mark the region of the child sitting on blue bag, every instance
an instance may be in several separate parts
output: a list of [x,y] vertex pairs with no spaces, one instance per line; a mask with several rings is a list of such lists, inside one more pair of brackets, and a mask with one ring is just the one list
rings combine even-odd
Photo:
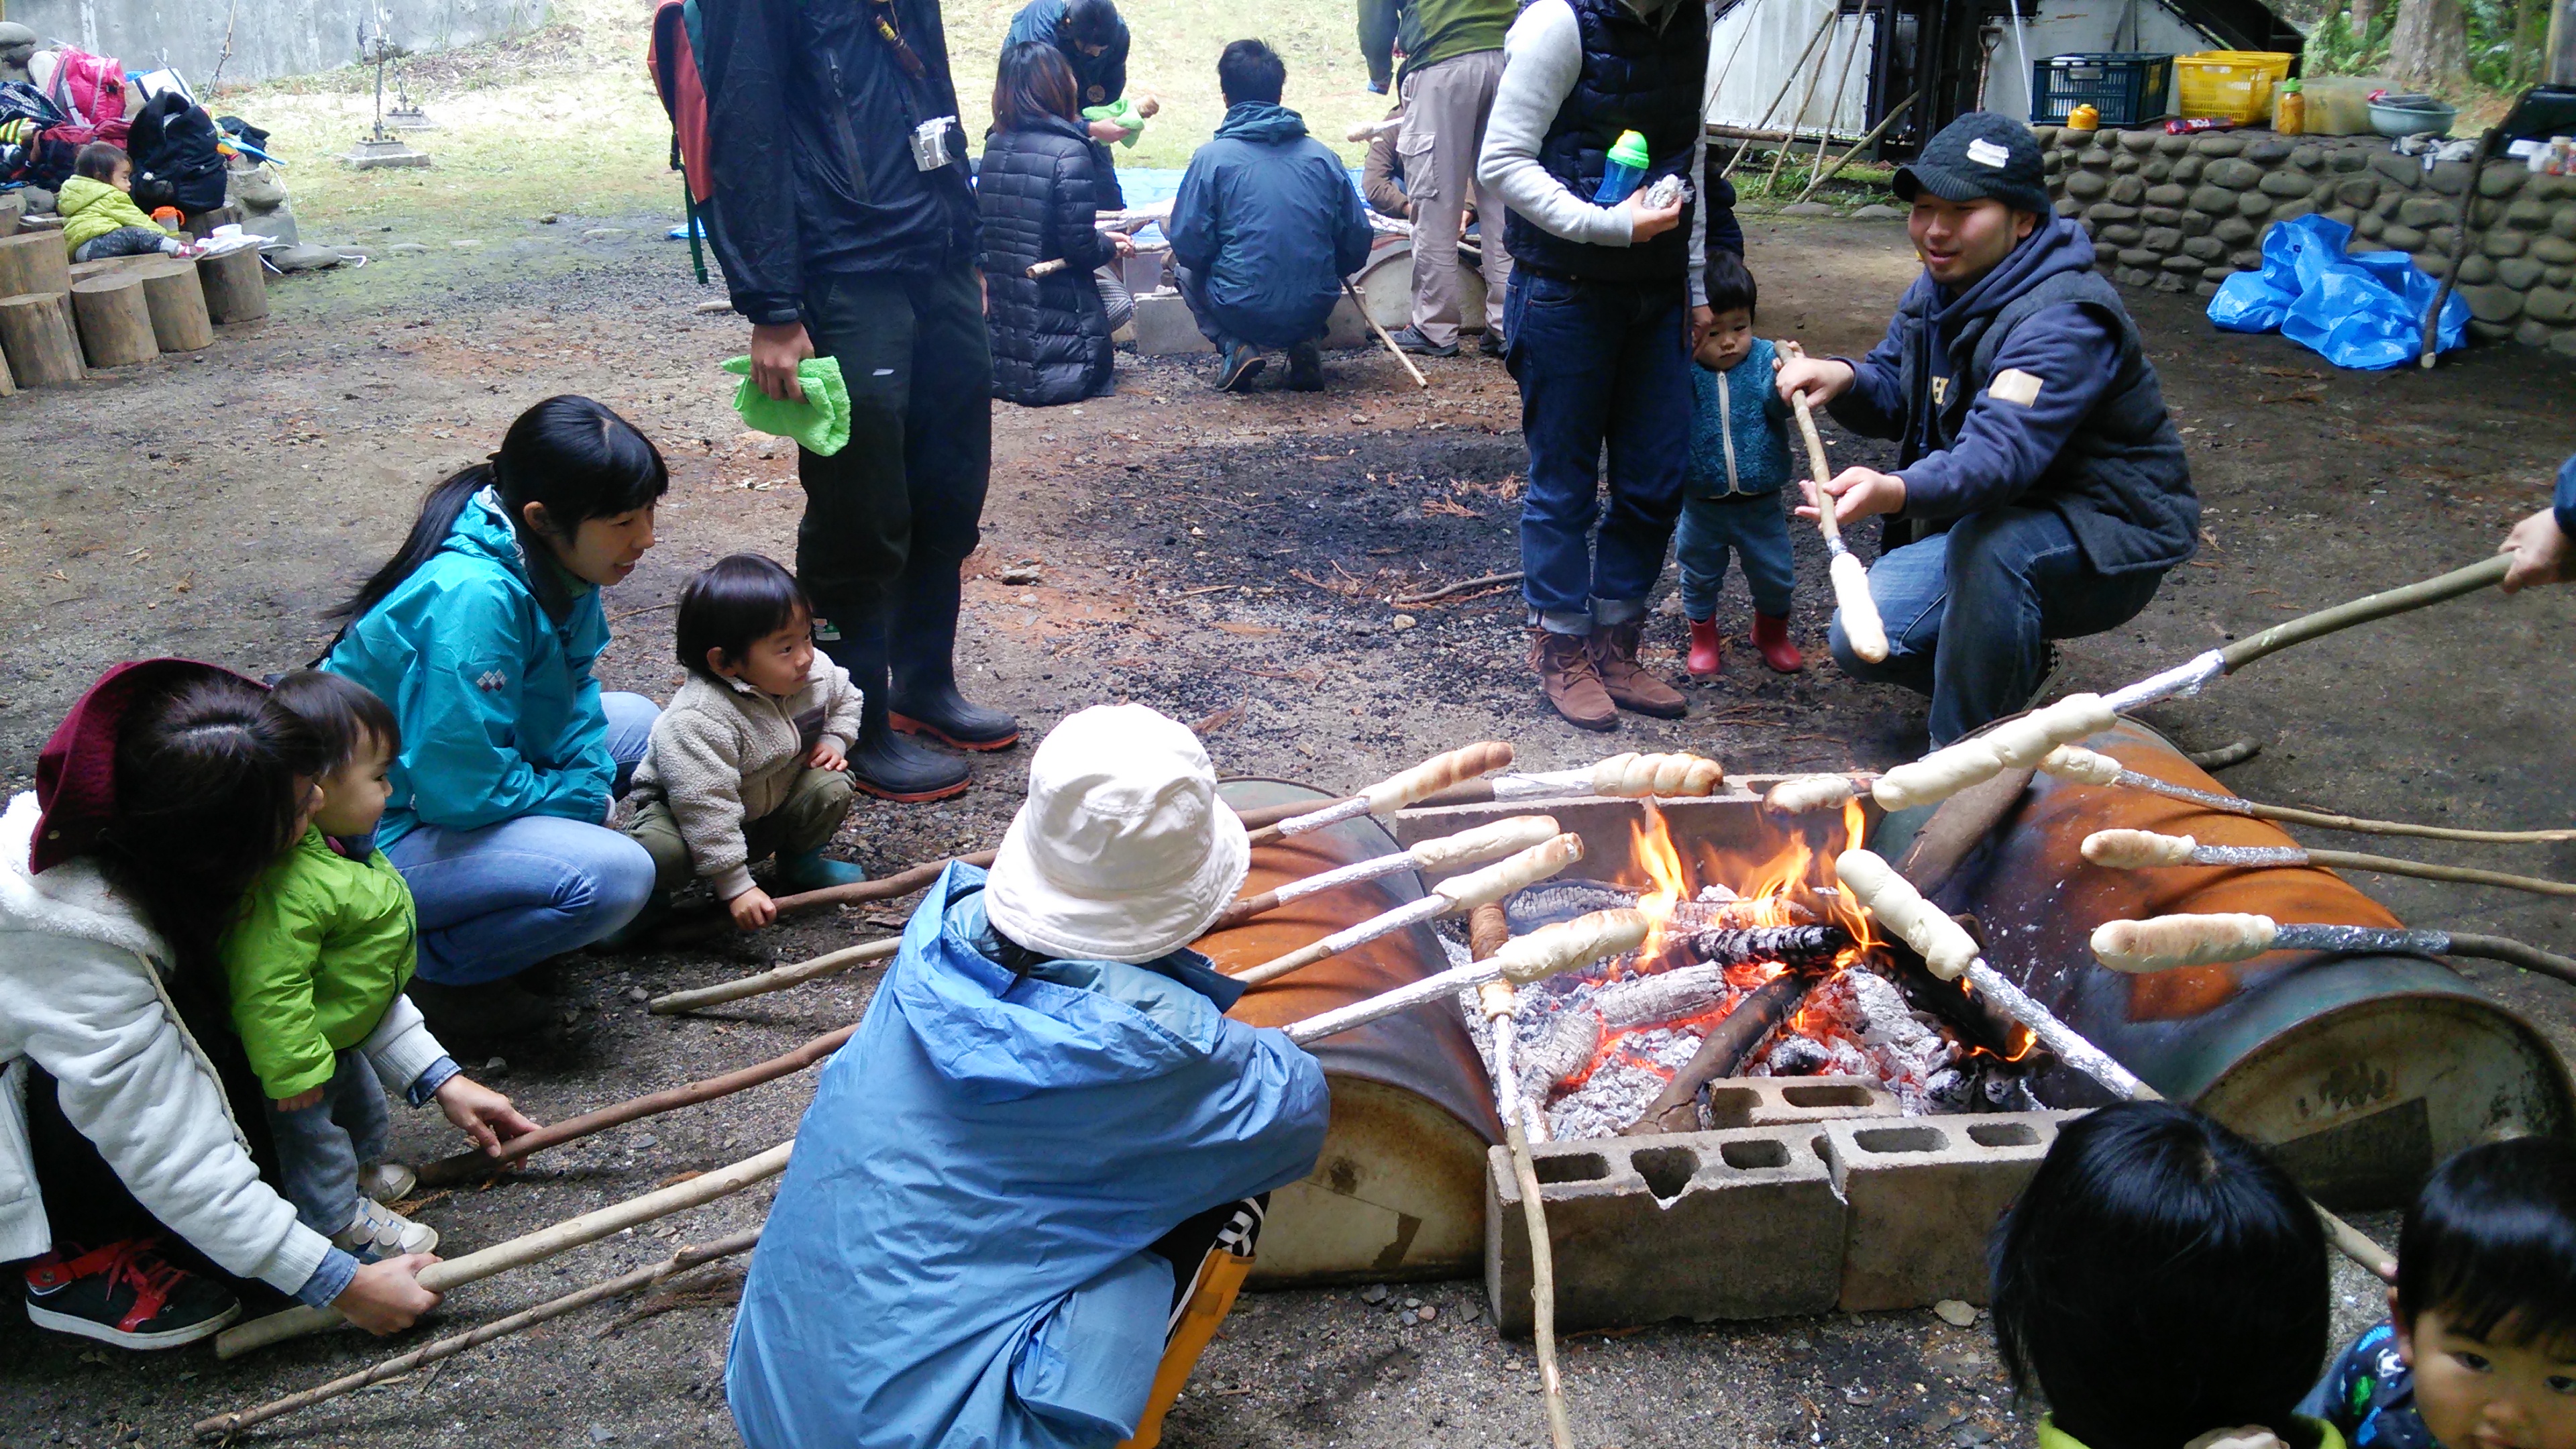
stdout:
[[1755,609],[1751,639],[1771,669],[1787,674],[1803,668],[1803,656],[1787,636],[1794,575],[1787,517],[1779,494],[1795,473],[1787,431],[1790,406],[1773,386],[1778,354],[1773,342],[1753,336],[1757,286],[1739,256],[1712,248],[1704,271],[1712,323],[1694,353],[1691,445],[1676,547],[1690,637],[1687,667],[1692,677],[1712,677],[1721,669],[1722,647],[1714,616],[1731,548],[1746,577]]

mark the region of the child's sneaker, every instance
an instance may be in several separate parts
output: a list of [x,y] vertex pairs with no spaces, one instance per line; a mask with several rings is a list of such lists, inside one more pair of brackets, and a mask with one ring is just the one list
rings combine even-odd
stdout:
[[358,1172],[357,1187],[362,1197],[381,1202],[399,1201],[410,1196],[418,1185],[417,1172],[403,1164],[392,1161],[363,1165]]
[[84,1252],[65,1244],[24,1269],[26,1312],[34,1325],[133,1350],[158,1350],[192,1343],[216,1334],[240,1316],[241,1304],[221,1283],[166,1262],[157,1253],[157,1239],[141,1238],[112,1243]]
[[361,1263],[375,1263],[408,1254],[435,1252],[440,1236],[435,1230],[393,1212],[372,1198],[361,1196],[351,1223],[331,1238],[333,1244],[355,1255]]

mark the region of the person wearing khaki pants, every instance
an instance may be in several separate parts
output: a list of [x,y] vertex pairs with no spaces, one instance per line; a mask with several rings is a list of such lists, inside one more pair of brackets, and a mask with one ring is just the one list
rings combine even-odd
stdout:
[[[1399,348],[1431,357],[1456,355],[1462,326],[1483,326],[1488,353],[1500,353],[1502,312],[1512,264],[1503,238],[1501,194],[1477,181],[1477,162],[1504,67],[1503,40],[1516,9],[1513,0],[1426,0],[1421,8],[1423,43],[1398,80],[1405,118],[1396,143],[1412,204],[1414,296],[1409,326],[1393,335]],[[1484,317],[1466,318],[1458,249],[1464,207],[1473,200],[1480,222],[1486,304]]]

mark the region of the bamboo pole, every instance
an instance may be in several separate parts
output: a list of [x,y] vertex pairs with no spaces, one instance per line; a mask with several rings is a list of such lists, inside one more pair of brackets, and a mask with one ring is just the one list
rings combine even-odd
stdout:
[[[1839,16],[1838,6],[1828,6],[1823,20],[1809,38],[1790,67],[1788,77],[1751,129],[1760,129],[1767,125],[1804,68],[1817,42],[1830,32]],[[1748,145],[1740,147],[1719,175],[1721,179],[1729,178],[1751,149]]]
[[1861,44],[1861,27],[1855,25],[1852,43],[1846,51],[1845,63],[1838,77],[1837,87],[1829,104],[1826,117],[1818,136],[1816,153],[1810,170],[1821,167],[1832,136],[1835,121],[1839,114],[1840,103],[1846,93]]
[[1789,156],[1796,150],[1796,135],[1801,120],[1810,105],[1830,57],[1831,45],[1831,29],[1838,29],[1839,7],[1829,13],[1827,40],[1817,52],[1814,70],[1809,75],[1797,106],[1786,119],[1785,129],[1792,138],[1777,148],[1773,165],[1765,180],[1764,191],[1766,195],[1773,191]]
[[1892,107],[1867,134],[1837,158],[1833,165],[1813,178],[1797,200],[1804,203],[1819,188],[1838,174],[1863,150],[1874,144],[1911,105],[1917,96],[1910,93]]

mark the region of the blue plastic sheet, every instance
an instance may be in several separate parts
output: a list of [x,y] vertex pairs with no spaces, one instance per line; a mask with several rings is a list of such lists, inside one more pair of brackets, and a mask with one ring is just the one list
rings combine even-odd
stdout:
[[[2362,370],[2390,369],[2415,361],[2420,353],[2422,320],[2439,286],[2401,251],[2349,254],[2350,227],[2322,216],[2307,215],[2273,225],[2264,237],[2262,270],[2228,277],[2210,303],[2206,315],[2222,330],[2252,333],[2278,331],[2342,368]],[[2464,347],[2469,308],[2455,291],[2445,302],[2437,333],[2439,351]]]

